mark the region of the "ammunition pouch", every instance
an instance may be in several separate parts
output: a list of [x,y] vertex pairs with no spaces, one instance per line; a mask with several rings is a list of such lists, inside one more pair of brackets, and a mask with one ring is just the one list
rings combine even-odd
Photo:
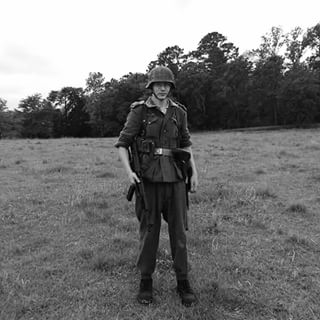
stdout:
[[153,155],[155,147],[154,141],[151,139],[146,139],[138,137],[136,141],[137,145],[137,149],[139,153]]

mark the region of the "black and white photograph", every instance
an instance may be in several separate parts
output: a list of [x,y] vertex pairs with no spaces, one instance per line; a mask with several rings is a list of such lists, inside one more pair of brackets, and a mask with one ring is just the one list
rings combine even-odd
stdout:
[[208,0],[0,0],[0,320],[320,320],[320,2],[315,0],[224,1]]

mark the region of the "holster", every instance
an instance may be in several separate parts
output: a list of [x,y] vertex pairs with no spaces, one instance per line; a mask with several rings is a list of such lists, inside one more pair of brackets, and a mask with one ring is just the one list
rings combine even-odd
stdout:
[[180,170],[181,170],[183,177],[184,180],[187,180],[189,175],[190,176],[191,176],[190,171],[190,169],[192,174],[192,170],[190,160],[190,156],[191,158],[190,152],[187,151],[182,149],[177,148],[172,150],[173,151],[173,155],[175,162]]

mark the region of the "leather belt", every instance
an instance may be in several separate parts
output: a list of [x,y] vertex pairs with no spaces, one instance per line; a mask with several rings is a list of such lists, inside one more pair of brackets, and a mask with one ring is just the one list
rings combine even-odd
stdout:
[[154,155],[172,156],[173,156],[173,153],[171,149],[163,148],[155,148],[154,151]]

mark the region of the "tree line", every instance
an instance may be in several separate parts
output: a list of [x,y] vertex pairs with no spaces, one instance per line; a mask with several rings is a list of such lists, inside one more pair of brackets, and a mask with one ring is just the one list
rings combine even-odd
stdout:
[[156,60],[150,62],[145,73],[129,73],[120,78],[106,81],[101,72],[91,72],[87,78],[85,88],[65,87],[57,91],[51,91],[45,99],[38,93],[22,99],[14,111],[7,110],[5,99],[0,98],[0,131],[3,137],[41,138],[78,137],[106,137],[118,135],[125,121],[131,102],[144,98],[147,94],[145,87],[148,71],[158,64],[168,66],[176,76],[176,88],[172,96],[187,107],[190,130],[214,130],[256,126],[285,125],[301,126],[320,122],[320,23],[304,31],[299,26],[288,33],[284,33],[281,27],[272,27],[270,32],[263,36],[259,48],[248,51],[240,55],[238,48],[223,35],[217,32],[209,33],[201,39],[196,50],[186,53],[177,45],[169,47],[159,53]]

